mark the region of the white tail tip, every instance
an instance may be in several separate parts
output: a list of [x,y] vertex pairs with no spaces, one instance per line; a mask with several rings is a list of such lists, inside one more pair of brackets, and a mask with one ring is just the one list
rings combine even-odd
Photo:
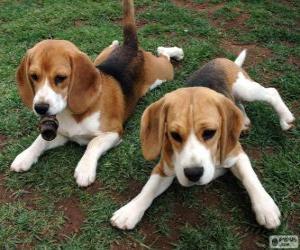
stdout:
[[242,67],[243,63],[244,63],[246,57],[247,51],[245,48],[238,56],[234,62],[240,67]]

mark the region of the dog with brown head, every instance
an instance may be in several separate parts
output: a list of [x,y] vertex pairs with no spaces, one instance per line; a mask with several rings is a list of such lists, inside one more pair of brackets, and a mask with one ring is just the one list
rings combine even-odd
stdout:
[[76,167],[74,176],[79,186],[87,186],[94,182],[96,175],[97,161],[105,152],[119,143],[123,132],[123,125],[127,118],[133,113],[136,103],[150,89],[165,81],[173,79],[173,67],[170,61],[170,57],[183,58],[183,50],[177,47],[167,48],[160,48],[157,56],[140,48],[138,42],[134,14],[134,7],[133,0],[123,0],[123,26],[124,42],[121,46],[118,41],[114,41],[111,45],[103,50],[93,62],[71,42],[63,40],[45,40],[38,43],[26,53],[17,71],[17,80],[19,92],[24,104],[35,112],[38,116],[45,117],[41,120],[40,129],[41,133],[31,146],[17,156],[11,165],[11,170],[18,172],[29,170],[32,165],[45,150],[60,146],[71,140],[83,145],[87,145],[86,151]]
[[[134,228],[154,199],[166,190],[176,177],[181,185],[186,187],[194,185],[205,185],[225,173],[229,168],[236,177],[241,180],[249,195],[258,223],[269,229],[277,228],[280,224],[280,211],[270,195],[266,192],[252,168],[250,160],[239,142],[240,133],[249,125],[249,120],[242,109],[235,105],[243,98],[249,98],[249,90],[255,94],[251,98],[264,98],[276,107],[280,117],[280,123],[283,129],[290,128],[293,116],[278,95],[274,94],[274,90],[267,89],[252,81],[246,73],[240,66],[245,58],[245,50],[234,62],[223,58],[213,60],[194,73],[187,81],[189,87],[179,89],[167,94],[159,100],[152,104],[144,111],[141,121],[140,137],[143,155],[148,160],[154,160],[160,156],[160,160],[153,170],[150,178],[140,193],[130,202],[116,211],[111,219],[111,224],[121,229],[130,229]],[[245,90],[241,88],[242,78]],[[273,100],[269,97],[273,93]]]

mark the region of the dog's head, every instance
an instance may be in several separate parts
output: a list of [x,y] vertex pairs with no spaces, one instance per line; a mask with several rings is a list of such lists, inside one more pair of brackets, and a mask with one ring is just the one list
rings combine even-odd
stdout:
[[61,40],[45,40],[37,44],[32,48],[28,50],[21,63],[17,71],[17,78],[19,93],[24,103],[30,108],[40,115],[55,115],[61,112],[68,106],[72,112],[79,114],[85,112],[91,104],[95,101],[97,94],[101,90],[97,80],[99,74],[91,62],[89,58],[70,42]]
[[184,186],[189,186],[195,184],[203,185],[210,182],[213,178],[216,166],[224,165],[224,163],[232,154],[238,146],[238,142],[243,122],[243,117],[240,110],[235,106],[233,102],[224,96],[210,89],[201,87],[193,88],[182,88],[168,94],[148,107],[143,114],[141,124],[141,141],[143,154],[146,159],[151,160],[155,159],[161,152],[162,160],[166,162],[169,167],[173,168],[180,183]]

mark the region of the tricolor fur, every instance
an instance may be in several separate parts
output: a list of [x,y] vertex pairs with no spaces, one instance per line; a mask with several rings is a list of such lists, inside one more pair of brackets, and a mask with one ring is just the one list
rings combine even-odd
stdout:
[[26,105],[40,115],[56,115],[59,122],[58,135],[53,141],[47,142],[40,135],[29,148],[16,157],[11,166],[11,170],[19,172],[29,170],[32,165],[44,151],[65,144],[69,139],[80,144],[87,145],[86,151],[75,170],[75,178],[79,186],[87,186],[95,180],[97,161],[105,152],[119,143],[123,130],[123,124],[132,113],[137,102],[158,80],[164,81],[173,79],[173,68],[169,57],[183,58],[183,50],[176,47],[163,49],[163,53],[159,51],[158,57],[139,48],[135,25],[133,0],[123,0],[124,16],[124,42],[122,46],[116,41],[102,51],[96,59],[94,63],[71,42],[62,40],[45,40],[38,43],[26,53],[17,71],[17,79],[20,96]]
[[225,173],[229,168],[235,176],[240,179],[249,194],[258,223],[268,228],[276,228],[280,223],[280,211],[271,197],[264,189],[253,170],[249,159],[239,142],[240,132],[249,126],[250,121],[243,110],[239,109],[235,102],[241,107],[241,102],[258,100],[265,101],[271,104],[279,115],[282,129],[291,128],[294,117],[283,102],[276,90],[265,88],[253,81],[241,67],[246,54],[244,50],[235,62],[222,58],[212,60],[190,76],[187,82],[189,87],[179,89],[167,94],[162,98],[148,107],[144,112],[141,122],[141,130],[140,135],[143,154],[147,160],[153,160],[160,156],[160,160],[154,169],[150,178],[139,195],[126,205],[115,212],[110,222],[115,226],[122,229],[130,229],[134,228],[154,199],[168,188],[176,176],[181,185],[185,186],[200,185],[206,184]]

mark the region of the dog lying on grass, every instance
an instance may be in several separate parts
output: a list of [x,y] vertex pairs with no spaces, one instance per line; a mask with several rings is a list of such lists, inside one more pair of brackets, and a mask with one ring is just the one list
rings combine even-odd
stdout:
[[139,48],[134,17],[134,8],[132,0],[123,0],[124,22],[123,26],[124,40],[123,45],[119,45],[118,41],[114,41],[111,45],[102,51],[96,59],[94,63],[71,42],[62,40],[45,40],[38,43],[32,48],[28,50],[17,71],[17,79],[19,91],[23,102],[39,116],[56,116],[59,125],[57,130],[57,134],[54,140],[47,141],[40,134],[32,145],[16,157],[11,166],[12,171],[20,172],[29,170],[44,151],[63,145],[70,140],[87,146],[86,151],[76,167],[74,175],[79,186],[87,186],[94,182],[96,174],[97,161],[105,152],[119,143],[123,132],[123,125],[127,118],[133,113],[136,103],[148,90],[153,88],[165,81],[173,79],[173,67],[169,60],[172,56],[178,60],[184,58],[182,49],[175,47],[170,48],[158,47],[158,57]]
[[[244,50],[234,62],[223,58],[212,60],[197,71],[187,80],[189,88],[182,88],[167,94],[163,98],[152,104],[145,110],[141,120],[141,129],[140,133],[143,155],[148,160],[154,160],[160,155],[160,160],[152,172],[151,177],[141,191],[134,199],[114,213],[111,219],[112,225],[121,229],[133,229],[141,219],[144,213],[150,206],[155,198],[164,192],[171,184],[176,176],[181,186],[205,185],[225,173],[228,168],[242,182],[250,197],[253,209],[256,215],[257,222],[269,229],[277,228],[280,224],[280,212],[276,204],[263,187],[253,169],[250,161],[239,142],[241,130],[248,128],[250,121],[242,107],[241,101],[265,101],[271,104],[280,117],[280,123],[283,130],[289,129],[292,125],[294,118],[275,88],[265,88],[253,81],[241,67],[247,54]],[[240,105],[241,109],[236,104]]]

